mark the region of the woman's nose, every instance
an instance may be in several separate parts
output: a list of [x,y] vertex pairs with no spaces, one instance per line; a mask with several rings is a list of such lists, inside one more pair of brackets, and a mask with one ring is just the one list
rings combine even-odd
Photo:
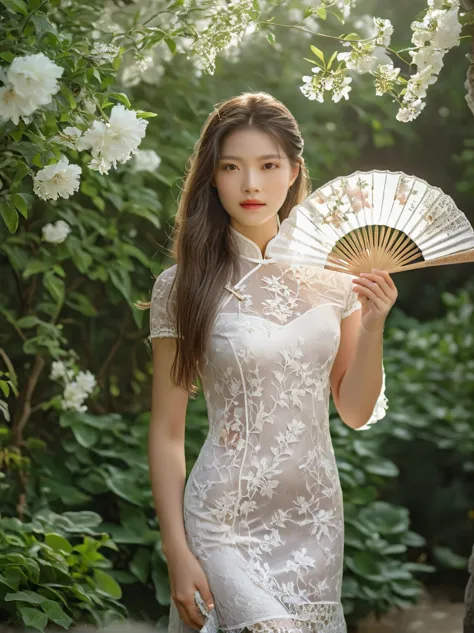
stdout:
[[258,176],[257,176],[253,174],[249,174],[244,177],[243,184],[244,190],[248,191],[249,190],[259,190],[260,188],[260,184]]

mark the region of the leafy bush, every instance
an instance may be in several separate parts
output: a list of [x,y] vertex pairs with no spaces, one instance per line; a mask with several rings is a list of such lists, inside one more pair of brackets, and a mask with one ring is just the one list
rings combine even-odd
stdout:
[[[386,492],[386,497],[409,510],[414,528],[426,538],[425,557],[439,569],[439,581],[448,578],[465,586],[467,570],[467,559],[472,546],[472,491],[474,487],[474,420],[472,414],[474,403],[474,286],[472,281],[456,295],[448,292],[442,293],[447,315],[426,323],[421,323],[400,313],[396,324],[386,335],[386,354],[390,363],[390,390],[392,407],[387,422],[373,428],[373,435],[381,442],[381,451],[398,465],[400,475]],[[448,574],[450,570],[461,570],[457,573]]]
[[117,546],[107,534],[96,532],[95,528],[101,523],[101,517],[92,512],[71,512],[60,515],[47,510],[36,514],[31,522],[22,522],[16,518],[0,518],[0,621],[16,626],[25,625],[42,631],[50,621],[66,629],[76,620],[91,622],[98,625],[105,625],[111,622],[123,620],[126,612],[120,601],[122,594],[120,586],[106,570],[110,569],[111,563],[99,550],[103,547],[116,550]]

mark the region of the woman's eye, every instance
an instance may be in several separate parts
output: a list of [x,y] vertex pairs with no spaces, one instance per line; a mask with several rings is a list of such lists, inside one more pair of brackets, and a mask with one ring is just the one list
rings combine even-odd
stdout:
[[276,164],[272,163],[266,163],[265,166],[269,165],[273,165],[274,167],[278,167]]
[[[233,171],[233,169],[229,169],[237,166],[234,164],[227,164],[223,166],[223,169],[229,171]],[[276,168],[279,166],[273,163],[267,163],[263,165],[265,166],[263,167],[271,166]]]
[[231,164],[227,164],[229,165],[224,165],[223,168],[224,170],[228,170],[227,168],[231,167],[235,167],[235,165]]

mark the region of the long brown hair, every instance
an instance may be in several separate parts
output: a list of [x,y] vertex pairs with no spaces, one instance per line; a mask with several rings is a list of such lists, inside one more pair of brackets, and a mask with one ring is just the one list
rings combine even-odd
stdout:
[[[188,161],[174,227],[172,255],[178,265],[173,284],[176,288],[176,312],[175,319],[178,336],[176,354],[172,368],[172,381],[193,395],[197,394],[197,387],[193,384],[197,377],[201,378],[203,357],[224,288],[238,268],[238,250],[229,226],[229,216],[222,205],[212,181],[218,162],[223,141],[229,133],[242,128],[255,127],[267,133],[283,148],[292,166],[300,165],[299,173],[278,213],[280,221],[284,220],[294,206],[306,198],[311,190],[311,182],[302,154],[304,143],[296,120],[287,108],[278,100],[265,92],[247,92],[217,105],[207,118],[193,152]],[[149,308],[150,303],[141,305]]]

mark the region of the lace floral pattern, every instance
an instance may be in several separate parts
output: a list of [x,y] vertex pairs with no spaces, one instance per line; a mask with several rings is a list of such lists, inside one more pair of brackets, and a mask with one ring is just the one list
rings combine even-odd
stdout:
[[[203,388],[208,410],[209,432],[186,483],[183,508],[187,543],[204,568],[213,595],[219,628],[232,633],[240,633],[246,628],[255,633],[347,633],[341,603],[344,533],[342,494],[329,429],[330,374],[340,342],[340,322],[360,307],[349,276],[329,271],[285,266],[263,258],[255,244],[237,235],[241,257],[241,269],[230,285],[234,292],[225,291],[206,352]],[[173,324],[173,299],[167,312],[164,307],[175,270],[169,268],[154,282],[150,320],[151,336],[176,336]],[[169,633],[190,633],[171,604]],[[368,426],[384,416],[387,404],[383,389]],[[205,633],[214,633],[213,626],[209,619]]]

